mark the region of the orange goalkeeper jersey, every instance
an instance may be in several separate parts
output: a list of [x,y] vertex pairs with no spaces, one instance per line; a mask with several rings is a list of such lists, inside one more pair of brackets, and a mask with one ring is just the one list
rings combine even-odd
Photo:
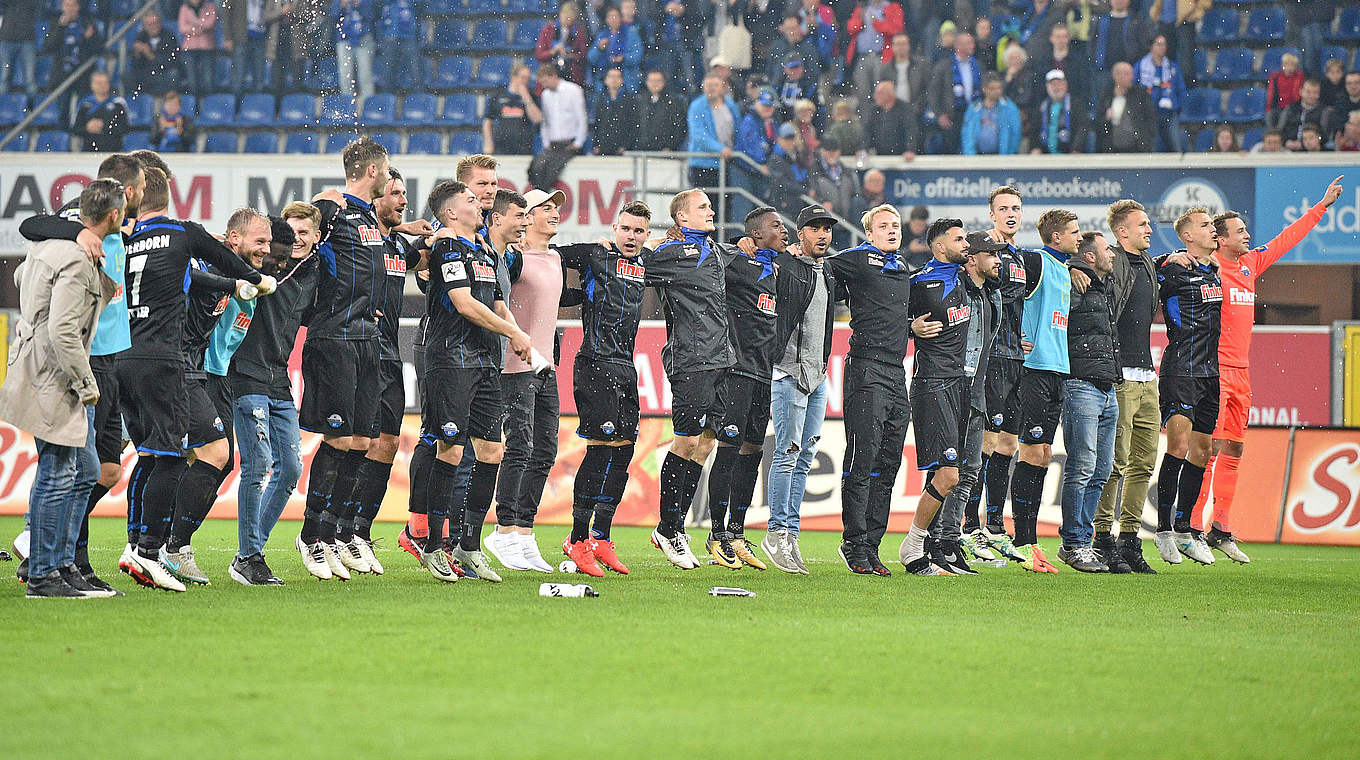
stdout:
[[1219,367],[1247,368],[1253,327],[1257,277],[1301,241],[1322,219],[1327,207],[1319,203],[1286,228],[1266,245],[1255,248],[1244,254],[1236,262],[1218,252],[1213,255],[1218,264],[1223,290],[1219,347]]

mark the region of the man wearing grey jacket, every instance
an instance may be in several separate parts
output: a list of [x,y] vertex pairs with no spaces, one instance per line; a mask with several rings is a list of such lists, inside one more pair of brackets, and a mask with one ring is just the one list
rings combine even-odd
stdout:
[[[82,247],[72,241],[50,240],[32,245],[27,258],[16,271],[15,281],[20,293],[20,315],[15,342],[10,351],[6,378],[0,389],[0,419],[34,435],[39,464],[30,497],[31,550],[26,598],[79,598],[115,596],[118,592],[91,585],[75,566],[75,548],[89,494],[100,472],[93,430],[94,408],[100,393],[89,363],[89,350],[99,314],[115,293],[115,283],[89,258]],[[125,202],[124,187],[114,179],[94,180],[82,193],[79,201],[81,223],[100,239],[121,229]]]

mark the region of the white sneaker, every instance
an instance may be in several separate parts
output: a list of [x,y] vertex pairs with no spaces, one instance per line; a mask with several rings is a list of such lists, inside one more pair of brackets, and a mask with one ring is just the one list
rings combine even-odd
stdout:
[[447,556],[443,551],[431,551],[423,554],[422,563],[434,578],[449,583],[458,582],[459,576],[450,567]]
[[120,557],[117,566],[119,570],[125,574],[131,575],[132,559],[134,552],[133,544],[127,543]]
[[519,546],[521,556],[527,565],[529,569],[544,573],[553,573],[554,569],[542,556],[533,533],[521,534],[508,534],[514,536]]
[[1211,551],[1201,536],[1186,532],[1188,533],[1173,533],[1176,549],[1183,555],[1198,563],[1205,565],[1213,564],[1214,558]]
[[1235,542],[1235,538],[1230,534],[1217,534],[1210,533],[1205,540],[1211,547],[1217,549],[1235,562],[1245,564],[1251,561]]
[[28,559],[30,552],[30,540],[31,536],[30,531],[26,529],[16,536],[12,543],[12,547],[15,555],[21,561]]
[[485,536],[483,542],[486,548],[498,562],[508,569],[523,571],[532,569],[523,554],[522,549],[517,540],[519,534],[513,533],[503,533],[494,530],[489,534]]
[[351,580],[351,575],[343,560],[339,551],[341,545],[337,542],[333,543],[329,543],[322,541],[318,541],[322,548],[327,565],[334,577],[343,580]]
[[368,573],[370,568],[362,550],[358,545],[357,541],[352,538],[350,542],[345,543],[338,540],[331,546],[333,550],[347,569],[357,573]]
[[184,584],[172,575],[159,559],[154,560],[146,558],[134,552],[132,556],[129,574],[141,585],[152,588],[159,588],[179,592],[185,592],[186,588]]
[[295,546],[301,556],[306,570],[315,577],[322,580],[331,579],[334,575],[329,566],[323,544],[319,541],[308,544],[304,543],[300,535],[295,538]]
[[502,578],[492,569],[483,552],[479,551],[468,551],[456,546],[452,554],[453,558],[458,562],[461,567],[470,572],[473,577],[495,583],[501,582]]
[[682,529],[676,535],[673,541],[679,541],[681,545],[685,559],[689,562],[691,569],[696,569],[700,567],[701,563],[692,550],[690,546],[690,537]]
[[363,557],[364,561],[368,563],[369,572],[378,575],[384,575],[384,568],[376,556],[374,549],[374,543],[355,535],[353,541],[358,547]]
[[1183,561],[1181,554],[1177,547],[1176,534],[1171,531],[1159,531],[1155,534],[1154,543],[1160,554],[1163,560],[1170,564],[1179,564]]
[[652,544],[662,551],[668,561],[675,566],[681,569],[695,569],[698,564],[691,564],[686,555],[688,548],[687,536],[682,540],[683,533],[677,533],[674,538],[666,538],[655,528],[651,536]]

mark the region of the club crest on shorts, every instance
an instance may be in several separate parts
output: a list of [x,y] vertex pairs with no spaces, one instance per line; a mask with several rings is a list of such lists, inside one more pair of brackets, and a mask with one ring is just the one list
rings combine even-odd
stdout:
[[1003,425],[1004,420],[1004,415],[1000,413],[992,415],[992,423],[997,426]]
[[338,414],[332,414],[327,419],[328,425],[333,429],[338,429],[343,423],[343,417]]
[[459,432],[458,427],[454,422],[448,421],[441,426],[441,430],[444,436],[450,438],[455,437]]
[[957,452],[955,448],[951,447],[944,450],[943,455],[944,459],[951,462],[957,460]]
[[220,417],[214,417],[214,428],[219,432],[224,432],[224,426],[222,421]]
[[726,425],[723,430],[725,436],[729,438],[735,438],[739,435],[740,431],[739,427],[734,424]]
[[1043,434],[1043,428],[1040,426],[1033,426],[1028,432],[1030,437],[1036,439],[1041,438]]
[[606,421],[601,424],[600,428],[603,433],[607,435],[612,435],[615,431],[615,424],[611,421]]

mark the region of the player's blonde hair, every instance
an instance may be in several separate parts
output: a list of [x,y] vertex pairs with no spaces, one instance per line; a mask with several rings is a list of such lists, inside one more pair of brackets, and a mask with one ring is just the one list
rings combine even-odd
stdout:
[[495,157],[485,154],[472,154],[461,159],[456,166],[455,177],[458,181],[466,183],[470,178],[473,169],[485,169],[494,171],[498,169],[498,161]]
[[901,216],[899,211],[894,205],[885,203],[865,211],[860,220],[863,230],[867,233],[871,226],[873,220],[876,215],[884,212],[891,213],[901,221]]
[[1203,214],[1212,218],[1212,215],[1208,207],[1199,206],[1188,209],[1178,217],[1174,224],[1174,229],[1177,235],[1181,236],[1184,229],[1188,227],[1191,223],[1191,217],[1197,214]]
[[1117,232],[1117,228],[1122,225],[1130,214],[1136,211],[1145,211],[1145,207],[1137,201],[1130,199],[1122,199],[1114,202],[1107,208],[1107,225],[1112,232]]
[[671,219],[674,223],[679,224],[677,214],[684,209],[690,197],[696,194],[704,194],[703,190],[697,188],[693,188],[676,194],[672,199],[669,205],[669,211]]
[[281,217],[285,220],[292,219],[306,219],[311,221],[315,227],[319,227],[321,222],[321,214],[319,209],[315,206],[309,203],[298,201],[294,201],[285,206],[281,213]]

